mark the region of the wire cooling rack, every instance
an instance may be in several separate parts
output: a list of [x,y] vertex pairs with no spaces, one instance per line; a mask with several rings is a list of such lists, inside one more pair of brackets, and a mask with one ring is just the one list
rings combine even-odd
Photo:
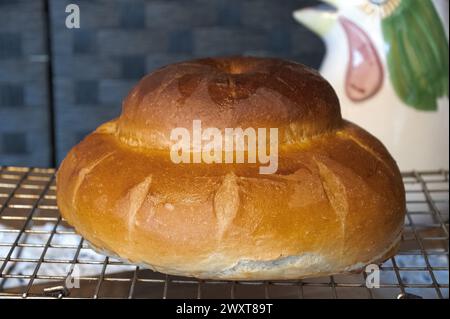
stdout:
[[386,261],[380,268],[380,288],[366,288],[366,272],[292,281],[268,281],[242,282],[212,281],[167,275],[140,268],[96,253],[90,249],[85,241],[61,217],[56,206],[54,169],[11,167],[0,167],[0,298],[449,298],[449,238],[448,231],[449,209],[449,192],[448,171],[412,172],[403,173],[407,200],[407,213],[400,251],[396,256]]

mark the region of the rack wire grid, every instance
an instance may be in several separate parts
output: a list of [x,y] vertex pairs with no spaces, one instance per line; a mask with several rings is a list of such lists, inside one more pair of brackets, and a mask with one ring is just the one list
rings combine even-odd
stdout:
[[12,167],[0,167],[0,298],[440,298],[449,299],[449,239],[448,230],[449,208],[449,192],[448,171],[406,172],[402,174],[406,190],[407,208],[405,227],[399,252],[380,266],[380,288],[367,288],[365,272],[293,281],[264,281],[240,282],[201,280],[162,274],[95,253],[87,244],[60,215],[56,205],[55,186],[55,169]]

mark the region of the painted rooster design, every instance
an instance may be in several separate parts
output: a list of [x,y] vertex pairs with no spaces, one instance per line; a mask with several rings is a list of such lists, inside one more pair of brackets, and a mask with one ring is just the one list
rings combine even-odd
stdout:
[[327,47],[327,52],[321,68],[322,74],[332,83],[340,98],[344,117],[364,127],[379,138],[391,152],[402,170],[449,168],[449,102],[448,98],[449,82],[448,11],[448,0],[322,0],[326,5],[303,9],[294,12],[294,18],[322,37]]

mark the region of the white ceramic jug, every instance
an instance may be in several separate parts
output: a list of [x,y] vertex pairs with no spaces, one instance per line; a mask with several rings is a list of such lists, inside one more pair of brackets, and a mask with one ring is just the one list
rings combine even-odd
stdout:
[[332,6],[318,6],[295,11],[294,18],[322,37],[326,44],[327,52],[320,70],[322,74],[334,87],[340,99],[343,117],[363,127],[380,139],[392,154],[403,171],[411,170],[448,169],[449,160],[448,39],[448,0],[433,1],[429,0],[322,0]]

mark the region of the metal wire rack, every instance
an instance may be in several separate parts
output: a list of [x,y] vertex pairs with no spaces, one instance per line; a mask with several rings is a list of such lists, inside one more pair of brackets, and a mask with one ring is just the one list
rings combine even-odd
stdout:
[[[55,169],[11,167],[0,167],[0,298],[449,298],[449,238],[448,231],[449,209],[449,192],[448,171],[410,172],[403,173],[407,199],[407,213],[400,251],[396,256],[386,261],[380,268],[380,287],[371,289],[366,286],[366,272],[294,281],[273,281],[243,282],[211,281],[166,275],[125,263],[96,253],[90,249],[85,241],[61,218],[56,203],[54,177]],[[75,272],[78,283],[72,282]]]

